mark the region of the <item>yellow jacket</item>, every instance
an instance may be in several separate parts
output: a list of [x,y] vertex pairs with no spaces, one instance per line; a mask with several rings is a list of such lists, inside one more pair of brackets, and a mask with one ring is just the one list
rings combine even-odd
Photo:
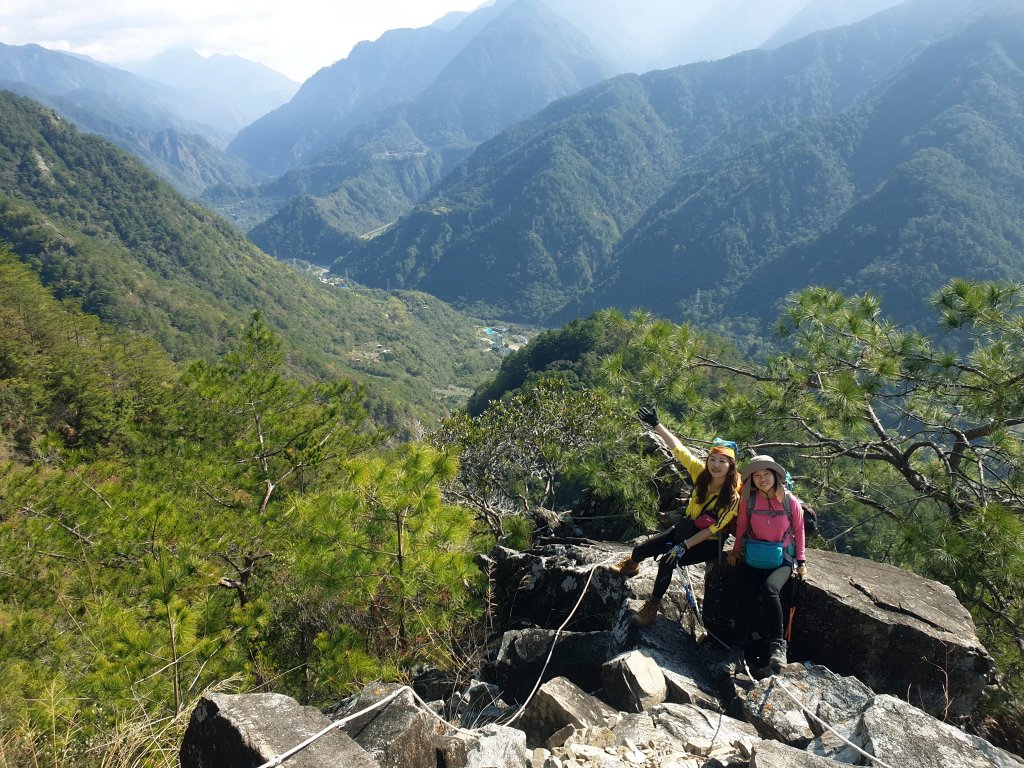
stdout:
[[[684,446],[679,446],[672,449],[675,457],[689,473],[692,481],[696,482],[696,478],[705,467],[705,461],[696,456]],[[706,508],[712,514],[720,493],[710,492],[703,505],[698,501],[696,493],[691,494],[690,499],[685,511],[686,516],[695,521]],[[736,517],[739,503],[739,489],[737,488],[734,500],[732,504],[715,524],[709,527],[712,533],[711,538],[717,538],[717,534],[724,528]]]

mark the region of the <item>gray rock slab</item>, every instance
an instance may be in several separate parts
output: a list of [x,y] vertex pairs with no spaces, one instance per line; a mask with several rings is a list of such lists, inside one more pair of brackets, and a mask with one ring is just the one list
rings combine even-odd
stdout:
[[[181,768],[251,768],[262,764],[286,752],[332,724],[329,718],[313,707],[301,706],[292,698],[278,694],[269,693],[244,695],[210,694],[201,699],[192,713],[179,753]],[[287,760],[288,768],[380,768],[379,764],[347,734],[335,727]]]
[[[406,690],[387,704],[350,720],[342,728],[383,768],[420,768],[425,765],[431,765],[436,761],[434,738],[443,726],[436,717],[424,711],[415,701],[410,691]],[[346,717],[384,699],[402,686],[395,683],[374,683],[367,686],[356,696],[347,701],[338,718]]]
[[556,678],[543,684],[529,702],[515,725],[526,733],[527,743],[531,748],[543,746],[554,733],[568,726],[580,729],[589,726],[605,726],[610,718],[618,714],[602,702],[565,678]]
[[618,710],[626,712],[639,712],[650,708],[665,701],[667,697],[667,686],[664,674],[659,666],[648,654],[639,650],[632,650],[607,661],[602,667],[602,679],[606,700]]
[[[937,716],[967,716],[974,710],[993,672],[995,663],[979,641],[972,619],[949,587],[892,566],[821,550],[808,551],[809,576],[798,601],[789,652],[790,660],[808,660],[826,666],[840,675],[854,675],[875,691],[908,698],[916,705]],[[706,576],[705,617],[713,632],[729,635],[735,585],[735,568],[712,567]]]
[[811,754],[781,743],[769,740],[764,740],[754,745],[753,754],[749,763],[750,768],[834,768],[848,764]]
[[803,749],[826,730],[819,722],[805,713],[801,705],[845,737],[851,735],[857,727],[861,714],[874,698],[875,694],[856,678],[839,676],[822,666],[789,664],[777,675],[758,682],[741,694],[742,706],[746,720],[756,727],[760,735]]
[[[529,764],[532,752],[527,747],[526,734],[520,729],[491,724],[479,730],[476,739],[468,738],[459,733],[459,737],[466,739],[466,761],[463,768],[522,768]],[[447,764],[445,768],[459,768],[458,766]]]
[[888,695],[879,695],[864,712],[857,736],[862,748],[890,765],[905,768],[1024,768],[1024,761],[978,737],[967,734],[953,726],[938,720],[904,701]]
[[680,704],[666,703],[656,707],[650,711],[654,725],[665,732],[684,745],[694,738],[704,739],[710,742],[712,749],[733,745],[737,741],[749,748],[761,738],[757,731],[752,725],[719,712],[712,712],[690,704]]

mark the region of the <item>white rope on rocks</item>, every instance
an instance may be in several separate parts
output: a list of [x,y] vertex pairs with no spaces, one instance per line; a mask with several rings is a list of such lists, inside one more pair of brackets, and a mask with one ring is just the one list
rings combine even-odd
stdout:
[[477,736],[476,732],[460,728],[449,723],[438,715],[410,686],[406,685],[397,689],[384,698],[358,711],[336,721],[299,744],[264,763],[258,768],[275,768],[295,754],[313,743],[331,731],[344,725],[362,715],[388,704],[404,692],[409,692],[417,706],[445,725],[454,730],[472,736]]
[[357,712],[333,722],[315,734],[299,744],[272,758],[258,768],[274,768],[295,754],[313,743],[331,731],[364,714],[384,706],[392,701],[405,690],[412,690],[407,686],[403,686],[379,701]]
[[777,684],[781,689],[806,715],[812,718],[838,738],[841,741],[863,756],[869,759],[882,768],[894,768],[892,766],[864,750],[841,735],[828,724],[814,713],[809,710],[788,688],[777,675],[773,675],[772,680],[773,684]]
[[[387,705],[405,691],[409,691],[420,708],[448,727],[471,736],[476,736],[480,729],[468,730],[451,724],[438,715],[409,685],[403,685],[366,708],[335,721],[325,728],[315,733],[289,750],[265,762],[258,768],[276,768],[297,753],[307,748],[311,743],[360,716],[381,708]],[[614,561],[617,556],[613,555],[592,566],[582,593],[565,620],[556,632],[546,659],[536,684],[518,710],[505,724],[510,725],[522,714],[530,700],[541,686],[541,682],[554,654],[558,637],[572,619],[586,596],[598,567]]]
[[[791,692],[778,675],[771,675],[771,682],[778,685],[785,694],[808,716],[812,718],[838,738],[842,742],[863,756],[869,759],[882,768],[894,768],[885,762],[864,750],[860,747],[844,737],[816,714],[812,712]],[[693,600],[690,604],[693,608],[701,626],[707,634],[725,648],[731,647],[721,639],[709,631],[704,621],[692,590],[692,586],[687,567],[680,566],[686,579],[688,592],[693,596]],[[751,679],[755,679],[743,655],[741,659],[747,676]]]
[[622,555],[613,555],[591,566],[587,580],[576,603],[567,618],[555,632],[548,655],[533,688],[525,701],[509,719],[503,723],[509,725],[519,718],[539,688],[543,680],[544,674],[553,656],[554,650],[561,633],[570,622],[583,601],[597,568],[617,560]]
[[[366,713],[385,706],[407,690],[417,704],[436,719],[456,731],[476,736],[480,729],[467,730],[450,724],[431,709],[410,686],[402,686],[384,698],[363,709],[334,722],[296,746],[262,764],[259,768],[275,768],[292,756],[333,730]],[[547,657],[534,686],[526,700],[503,725],[510,725],[521,716],[539,688],[552,658],[559,636],[572,619],[582,603],[598,567],[616,561],[617,555],[612,556],[591,566],[587,580],[576,603],[566,619],[556,631]],[[777,685],[803,712],[833,734],[843,743],[882,768],[894,768],[844,737],[802,703],[788,688],[777,675],[772,675],[771,682]],[[695,597],[687,568],[681,566],[692,601],[691,605],[700,624],[708,635],[725,648],[729,648],[728,644],[707,629]],[[744,670],[750,678],[755,679],[743,657]]]

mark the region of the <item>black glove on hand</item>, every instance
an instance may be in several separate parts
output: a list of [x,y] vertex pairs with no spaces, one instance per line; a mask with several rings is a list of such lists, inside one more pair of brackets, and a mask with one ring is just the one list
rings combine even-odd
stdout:
[[676,545],[663,556],[663,561],[673,565],[677,562],[678,558],[683,556],[687,552],[688,548],[685,542]]
[[651,427],[652,429],[657,427],[660,421],[657,410],[653,405],[648,407],[649,406],[642,407],[637,411],[636,415],[638,419]]

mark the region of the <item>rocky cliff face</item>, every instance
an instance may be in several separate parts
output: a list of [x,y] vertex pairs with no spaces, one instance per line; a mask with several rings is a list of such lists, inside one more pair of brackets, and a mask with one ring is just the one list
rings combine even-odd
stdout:
[[[973,711],[994,667],[967,614],[946,587],[895,569],[854,558],[814,551],[810,556],[811,572],[796,605],[789,665],[765,679],[716,672],[730,632],[729,568],[693,566],[683,578],[678,573],[655,624],[639,630],[629,619],[650,588],[656,566],[649,562],[627,580],[608,569],[625,551],[621,546],[579,542],[550,543],[524,553],[498,547],[484,564],[493,576],[501,631],[472,685],[456,691],[444,673],[423,674],[411,687],[376,683],[324,714],[275,694],[207,697],[196,709],[181,749],[181,767],[330,766],[379,766],[383,768],[578,768],[602,766],[665,768],[863,765],[1024,768],[1024,761],[940,719],[957,720]],[[291,755],[286,752],[321,731],[325,734]],[[685,585],[691,586],[696,610],[689,607]]]

